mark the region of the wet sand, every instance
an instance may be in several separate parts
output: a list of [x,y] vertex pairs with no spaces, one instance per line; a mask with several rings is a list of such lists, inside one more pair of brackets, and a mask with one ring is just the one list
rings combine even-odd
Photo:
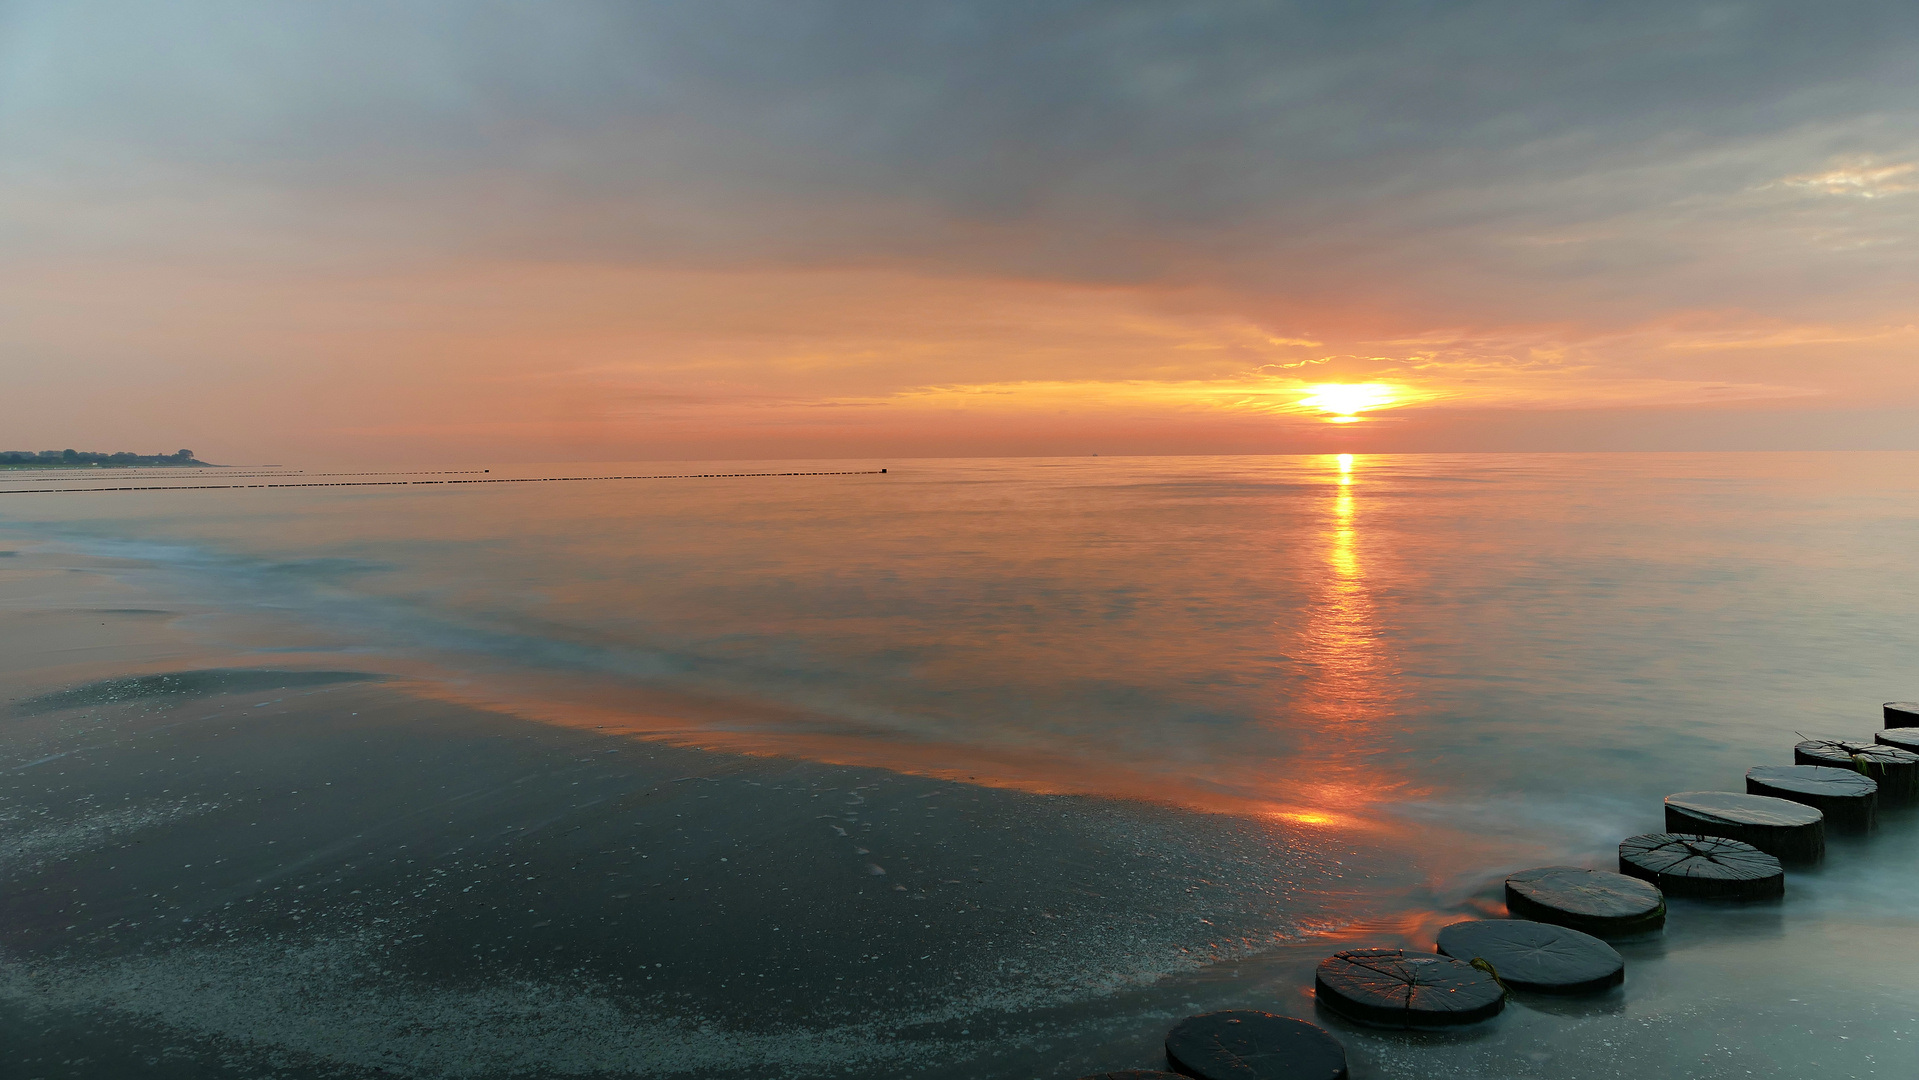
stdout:
[[[1290,890],[1336,888],[1341,867],[1262,824],[1091,799],[1026,795],[865,770],[705,753],[558,729],[414,697],[356,673],[207,671],[106,681],[11,704],[5,770],[4,1041],[28,1075],[295,1075],[386,1069],[410,1075],[918,1072],[1051,1072],[1164,1025],[1164,978],[1265,949],[1306,929],[1286,926]],[[1059,1015],[1094,999],[1106,1003],[1097,1022]]]
[[[199,671],[98,682],[9,704],[0,815],[7,841],[0,867],[0,1039],[13,1075],[55,1077],[663,1075],[1058,1076],[1156,1064],[1163,1031],[1189,1011],[1257,1007],[1326,1023],[1349,1045],[1357,1076],[1792,1076],[1817,1063],[1839,1075],[1906,1075],[1919,1037],[1908,922],[1877,918],[1861,872],[1882,859],[1919,863],[1919,822],[1904,811],[1874,838],[1838,842],[1826,869],[1794,877],[1798,903],[1733,906],[1677,902],[1668,933],[1625,945],[1627,985],[1590,999],[1519,998],[1499,1020],[1458,1033],[1409,1035],[1360,1029],[1313,1007],[1311,965],[1351,941],[1429,946],[1378,904],[1417,901],[1418,884],[1356,849],[1309,852],[1268,823],[1079,797],[1038,796],[851,768],[702,752],[541,725],[431,700],[354,672]],[[1493,881],[1472,902],[1495,909]]]

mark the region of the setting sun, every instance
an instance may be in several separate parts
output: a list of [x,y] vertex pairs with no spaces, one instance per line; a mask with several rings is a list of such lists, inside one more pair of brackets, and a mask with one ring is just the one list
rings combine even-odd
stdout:
[[1325,384],[1308,388],[1308,395],[1297,404],[1304,407],[1313,408],[1332,415],[1328,418],[1334,423],[1350,423],[1360,419],[1356,414],[1395,403],[1396,397],[1393,388],[1384,384],[1368,383],[1364,384]]

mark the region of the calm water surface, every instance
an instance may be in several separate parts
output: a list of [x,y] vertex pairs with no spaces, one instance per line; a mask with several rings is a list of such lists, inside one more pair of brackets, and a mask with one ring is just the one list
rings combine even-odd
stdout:
[[[68,890],[62,907],[10,900],[6,990],[49,1077],[82,1033],[139,1029],[156,1050],[153,1068],[394,1070],[419,1074],[919,1071],[1062,1078],[1098,1068],[1149,1067],[1167,1024],[1192,1008],[1261,1007],[1327,1022],[1355,1052],[1355,1076],[1913,1076],[1919,1056],[1919,823],[1897,813],[1763,908],[1680,907],[1663,938],[1628,945],[1629,983],[1595,1002],[1518,1001],[1495,1023],[1448,1037],[1368,1033],[1319,1014],[1306,993],[1314,960],[1351,942],[1430,946],[1446,921],[1499,911],[1503,873],[1540,862],[1606,866],[1620,837],[1661,827],[1660,797],[1677,789],[1738,789],[1747,766],[1789,760],[1794,734],[1861,736],[1877,728],[1878,703],[1919,693],[1919,454],[1748,454],[887,461],[888,475],[0,496],[0,596],[12,624],[3,667],[17,711],[5,814],[61,854],[2,866],[17,890]],[[327,985],[337,1037],[286,1034],[242,1006],[274,954],[308,963],[373,924],[338,838],[427,808],[392,780],[328,810],[293,801],[269,811],[306,828],[302,861],[220,834],[268,868],[210,885],[201,921],[227,919],[217,946],[134,911],[67,926],[130,888],[109,847],[269,812],[224,789],[175,814],[161,756],[190,712],[239,764],[324,789],[385,768],[522,783],[468,736],[567,761],[632,762],[569,780],[553,769],[514,814],[606,813],[604,846],[567,852],[565,866],[599,884],[620,874],[608,852],[717,868],[717,836],[775,860],[693,899],[711,918],[674,915],[655,880],[570,917],[564,965],[500,925],[469,934],[421,884],[414,929],[355,961],[373,982]],[[562,1027],[468,1059],[414,1033],[425,1023],[469,1041],[510,980],[568,996]],[[221,674],[185,698],[129,693],[132,674],[258,670],[354,673],[275,694],[299,727],[234,720],[253,687]],[[333,858],[331,916],[246,922],[224,911]],[[444,843],[414,868],[501,897],[509,855],[459,818],[469,846]],[[665,470],[608,465],[495,469],[497,478]],[[121,773],[41,781],[63,753]],[[188,1004],[155,989],[185,972],[208,988]],[[650,819],[620,817],[643,796],[685,802]],[[90,784],[138,821],[105,824]],[[449,935],[474,937],[473,952],[421,953]],[[671,952],[679,972],[643,968],[646,947]],[[611,1030],[650,1032],[616,1053]],[[842,964],[868,996],[848,1005]],[[819,947],[780,952],[796,929]]]

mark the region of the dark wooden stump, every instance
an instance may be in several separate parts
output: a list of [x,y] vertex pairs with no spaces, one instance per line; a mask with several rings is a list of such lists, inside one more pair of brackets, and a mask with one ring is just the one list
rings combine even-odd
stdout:
[[1779,860],[1751,845],[1736,840],[1699,834],[1655,833],[1629,837],[1619,847],[1620,872],[1656,884],[1666,895],[1721,899],[1769,899],[1784,895],[1784,873]]
[[1169,1065],[1179,1073],[1202,1080],[1347,1080],[1346,1051],[1330,1033],[1309,1022],[1257,1011],[1234,1010],[1197,1015],[1178,1023],[1167,1036],[1165,1049]]
[[1525,920],[1475,920],[1449,925],[1438,934],[1438,951],[1448,956],[1469,962],[1479,959],[1491,965],[1498,979],[1514,989],[1553,994],[1590,993],[1619,984],[1624,979],[1624,962],[1618,952],[1602,940],[1572,928]]
[[1410,954],[1400,949],[1360,949],[1340,952],[1320,963],[1316,971],[1317,1001],[1346,1016],[1373,1025],[1397,1028],[1445,1027],[1477,1022],[1497,1014],[1504,1005],[1504,993],[1495,978],[1465,962],[1445,957]]
[[1875,734],[1874,741],[1879,744],[1919,753],[1919,727],[1911,728],[1894,728],[1881,731]]
[[1823,858],[1825,848],[1824,812],[1802,803],[1766,796],[1726,792],[1681,792],[1665,799],[1666,831],[1720,836],[1746,843],[1783,861],[1810,862]]
[[1919,702],[1888,702],[1883,705],[1883,723],[1886,728],[1919,727]]
[[1907,802],[1919,788],[1919,755],[1897,747],[1861,740],[1819,740],[1803,741],[1795,745],[1795,763],[1800,764],[1852,769],[1878,782],[1880,799]]
[[1864,831],[1870,828],[1875,818],[1878,786],[1875,781],[1853,770],[1811,765],[1769,765],[1755,767],[1747,772],[1747,793],[1781,798],[1815,807],[1823,812],[1830,827],[1852,831]]
[[1610,872],[1567,866],[1550,866],[1523,871],[1506,879],[1505,888],[1508,909],[1517,917],[1567,926],[1605,938],[1655,931],[1663,927],[1666,912],[1664,899],[1657,887],[1637,879]]

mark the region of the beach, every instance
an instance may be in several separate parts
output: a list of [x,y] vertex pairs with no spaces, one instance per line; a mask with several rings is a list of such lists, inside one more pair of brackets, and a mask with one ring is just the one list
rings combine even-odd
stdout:
[[[5,735],[0,811],[0,1034],[18,1076],[986,1075],[1050,1078],[1160,1065],[1164,1031],[1191,1012],[1254,1007],[1323,1023],[1347,1045],[1357,1076],[1904,1076],[1919,1055],[1919,996],[1902,957],[1919,938],[1919,819],[1895,808],[1871,837],[1836,839],[1822,867],[1790,873],[1784,901],[1751,906],[1676,901],[1663,935],[1624,943],[1626,984],[1592,999],[1517,998],[1496,1021],[1441,1035],[1365,1030],[1312,1001],[1312,966],[1337,948],[1396,944],[1426,952],[1446,922],[1501,913],[1504,874],[1552,862],[1606,867],[1619,838],[1659,828],[1665,793],[1737,786],[1746,766],[1790,761],[1794,734],[1869,733],[1880,701],[1911,694],[1911,455],[1594,455],[1590,457],[931,462],[873,477],[501,491],[105,493],[0,505]],[[1675,503],[1699,515],[1682,529],[1661,517]]]

